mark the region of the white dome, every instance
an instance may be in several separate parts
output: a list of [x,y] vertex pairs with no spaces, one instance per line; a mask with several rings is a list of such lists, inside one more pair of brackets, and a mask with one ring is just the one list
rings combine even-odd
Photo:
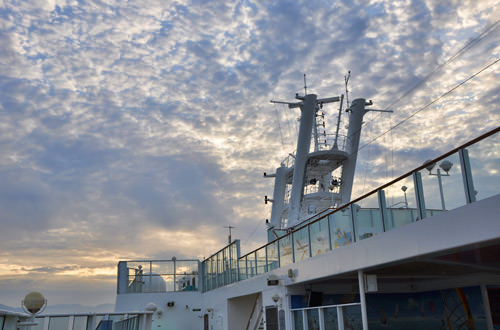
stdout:
[[143,288],[143,292],[166,292],[166,283],[162,277],[159,274],[155,273],[148,272],[143,275],[143,279],[144,283]]

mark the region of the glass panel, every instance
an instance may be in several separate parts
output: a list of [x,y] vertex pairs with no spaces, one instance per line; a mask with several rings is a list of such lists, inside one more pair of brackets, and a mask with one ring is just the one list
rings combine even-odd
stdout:
[[211,260],[211,274],[210,278],[211,282],[211,286],[210,284],[211,289],[215,289],[216,287],[217,282],[216,273],[217,262],[215,258],[212,257]]
[[242,280],[247,279],[246,268],[246,257],[247,256],[243,257],[238,260],[239,266],[239,280]]
[[144,280],[144,271],[145,267],[143,267],[144,263],[149,272],[149,263],[141,262],[127,262],[128,276],[128,282],[127,293],[138,293],[143,292]]
[[311,309],[307,310],[307,318],[308,330],[320,330],[319,319],[319,310],[317,309]]
[[403,179],[384,189],[385,196],[386,200],[387,216],[385,225],[386,231],[402,226],[406,225],[414,221],[416,221],[418,214],[416,207],[416,203],[414,185],[412,176]]
[[423,190],[426,209],[428,217],[433,215],[432,211],[441,211],[453,209],[466,204],[463,181],[458,153],[456,153],[439,162],[439,164],[434,164],[433,168],[429,167],[421,171]]
[[467,148],[469,156],[476,200],[481,200],[499,193],[500,187],[500,133],[497,133]]
[[350,207],[348,207],[329,215],[330,232],[332,243],[332,248],[335,248],[350,244],[353,242],[353,235],[352,222],[350,212]]
[[[93,318],[94,322],[93,322],[94,327],[97,327],[100,322],[103,318],[103,316],[101,316],[97,315],[99,316],[94,316]],[[92,326],[92,322],[87,322],[87,330],[96,330],[94,329],[89,328]]]
[[224,263],[222,251],[218,253],[217,254],[217,287],[220,287],[224,285],[224,276],[223,278],[224,272]]
[[294,329],[295,330],[304,330],[303,327],[303,311],[301,310],[297,310],[299,311],[293,311]]
[[[39,317],[41,318],[35,318],[35,322],[38,324],[36,326],[32,326],[31,329],[32,330],[43,330],[44,326],[44,317]],[[2,317],[0,317],[0,322],[2,319]],[[0,324],[4,324],[2,323],[0,323]],[[86,328],[82,329],[85,330],[85,329]],[[4,330],[6,330],[5,328]]]
[[338,328],[338,324],[337,309],[334,307],[330,308],[328,308],[324,309],[324,317],[325,329],[332,330],[337,330]]
[[68,328],[69,318],[70,317],[50,317],[49,324],[49,330],[55,330],[66,329]]
[[268,271],[267,270],[266,264],[267,266],[266,257],[266,249],[267,248],[263,247],[256,251],[256,256],[257,274],[262,274]]
[[237,248],[236,244],[231,244],[230,249],[231,254],[230,255],[231,261],[230,259],[231,275],[231,283],[233,283],[237,281],[238,277],[238,257]]
[[278,240],[279,245],[280,263],[280,267],[293,263],[293,256],[292,235],[288,235],[288,236],[283,237]]
[[152,265],[152,270],[153,274],[161,274],[163,275],[174,274],[174,262],[172,261],[161,261],[157,262],[153,262]]
[[182,260],[180,261],[176,261],[176,272],[177,274],[190,275],[197,275],[198,273],[198,261]]
[[277,246],[277,242],[272,242],[274,243],[271,243],[266,246],[267,258],[267,267],[268,271],[270,271],[279,267],[278,251]]
[[247,268],[248,276],[251,277],[255,276],[256,274],[256,265],[255,256],[255,252],[253,252],[247,256]]
[[354,306],[346,306],[342,308],[343,310],[344,325],[345,329],[359,330],[363,330],[362,323],[361,308],[358,304]]
[[73,326],[73,330],[86,330],[87,326],[87,316],[76,316],[74,317]]
[[301,261],[305,259],[310,257],[310,250],[308,226],[301,229],[293,233],[293,246],[294,250],[295,262]]
[[352,206],[354,211],[354,220],[356,232],[356,240],[364,239],[368,238],[383,232],[382,220],[378,203],[378,197],[377,193],[373,193]]
[[311,244],[311,256],[315,256],[330,250],[328,221],[328,217],[321,220],[311,224],[309,227],[310,232]]

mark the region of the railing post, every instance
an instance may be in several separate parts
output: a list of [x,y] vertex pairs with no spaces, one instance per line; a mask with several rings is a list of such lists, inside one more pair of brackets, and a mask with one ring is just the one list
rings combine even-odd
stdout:
[[466,199],[466,203],[469,204],[475,202],[476,200],[472,174],[468,152],[468,150],[464,148],[459,150],[459,157],[462,171],[462,175],[465,193]]
[[[152,261],[150,261],[149,264],[149,292],[152,292],[152,283],[153,279],[152,278],[153,274],[152,269]],[[175,280],[174,282],[174,289],[175,287]],[[174,290],[175,292],[175,289]]]
[[312,251],[311,238],[310,229],[310,225],[307,226],[308,239],[308,243],[309,257],[310,259],[312,256]]
[[324,309],[322,308],[318,308],[319,326],[320,330],[326,330],[324,316]]
[[330,223],[330,216],[331,214],[327,216],[327,227],[329,242],[329,246],[331,252],[333,249],[332,239]]
[[308,329],[308,324],[307,313],[305,309],[304,309],[300,312],[302,312],[303,318],[302,317],[303,321],[303,329]]
[[343,310],[343,306],[337,306],[337,310],[338,326],[338,330],[344,330],[344,321]]
[[354,242],[358,241],[357,236],[356,222],[357,223],[355,212],[354,209],[357,204],[352,204],[349,206],[349,210],[351,219],[352,228],[353,232],[353,240]]
[[368,330],[367,308],[366,302],[365,289],[365,283],[364,274],[362,270],[358,270],[358,280],[360,299],[361,307],[361,311],[363,330]]
[[48,330],[49,328],[50,321],[50,317],[44,317],[43,330]]
[[426,210],[425,205],[423,188],[421,174],[420,172],[414,172],[413,175],[414,184],[415,190],[415,194],[417,206],[417,210],[419,217],[420,221],[421,220],[426,218]]
[[68,328],[66,329],[70,330],[73,330],[74,320],[74,315],[70,315],[72,316],[69,316],[68,321]]
[[387,210],[386,203],[385,194],[384,190],[381,189],[377,191],[378,201],[381,218],[382,220],[383,232],[386,232],[387,227],[386,225],[386,221],[388,221]]

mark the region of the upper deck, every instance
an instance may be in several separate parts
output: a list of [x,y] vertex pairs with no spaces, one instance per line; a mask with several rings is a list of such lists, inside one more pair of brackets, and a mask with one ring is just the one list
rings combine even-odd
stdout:
[[[441,216],[451,210],[458,210],[463,207],[489,198],[498,194],[500,185],[499,158],[496,151],[500,149],[500,127],[423,165],[363,196],[335,210],[328,210],[298,225],[287,233],[265,245],[240,257],[240,248],[238,239],[202,262],[195,260],[138,261],[120,262],[118,278],[118,293],[184,291],[208,291],[247,279],[304,261],[346,246],[354,247],[366,239],[377,237],[373,244],[383,246],[384,238],[401,242],[395,234],[387,235],[392,230],[410,225],[425,219]],[[465,220],[470,222],[470,228],[458,233],[456,238],[464,243],[472,244],[466,237],[468,229],[471,238],[477,224],[472,217]],[[442,163],[445,159],[455,165],[445,173],[434,169],[430,172],[430,164]],[[445,232],[454,230],[439,227],[435,229],[440,237],[450,243]],[[337,267],[339,272],[349,271],[347,268]],[[402,237],[406,236],[408,231],[398,231]],[[417,235],[417,227],[412,227]],[[424,236],[418,240],[426,240]]]

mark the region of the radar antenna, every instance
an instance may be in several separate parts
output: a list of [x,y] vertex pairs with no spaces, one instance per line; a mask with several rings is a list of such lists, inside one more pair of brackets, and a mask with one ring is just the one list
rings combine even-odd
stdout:
[[231,229],[237,228],[235,227],[230,225],[228,226],[224,226],[224,228],[228,228],[229,232],[228,239],[228,244],[231,244],[232,242]]

